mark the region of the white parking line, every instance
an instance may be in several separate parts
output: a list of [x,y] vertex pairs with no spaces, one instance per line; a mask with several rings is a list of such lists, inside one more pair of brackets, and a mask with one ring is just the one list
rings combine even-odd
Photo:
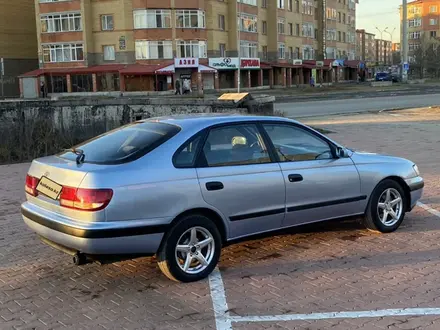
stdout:
[[423,203],[419,202],[418,201],[417,205],[422,208],[429,212],[430,213],[440,218],[440,211],[437,211],[437,210],[430,207]]
[[[345,318],[349,319],[360,318],[373,318],[397,316],[419,316],[440,315],[440,308],[414,308],[390,309],[363,311],[353,311],[303,314],[265,315],[259,316],[231,316],[229,312],[224,285],[219,269],[217,267],[209,277],[210,292],[212,300],[216,326],[216,330],[233,330],[232,323],[245,322],[272,322],[289,321],[312,320],[335,319]],[[434,209],[423,203],[418,202],[417,205],[434,215],[440,218],[440,211]]]
[[343,318],[353,319],[354,318],[374,318],[396,316],[417,316],[436,315],[440,315],[440,308],[407,308],[403,309],[390,309],[366,311],[342,312],[317,313],[303,314],[291,314],[267,316],[250,316],[242,317],[232,316],[231,318],[232,322],[272,322],[287,321],[310,320],[336,319]]
[[210,292],[213,305],[216,327],[217,330],[232,330],[232,324],[230,315],[228,311],[228,307],[226,297],[224,286],[220,271],[217,267],[210,275],[209,278]]

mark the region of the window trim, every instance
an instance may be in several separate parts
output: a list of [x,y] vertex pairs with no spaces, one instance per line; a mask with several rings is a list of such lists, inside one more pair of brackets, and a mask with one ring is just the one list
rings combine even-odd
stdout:
[[[317,138],[328,144],[332,154],[332,158],[328,159],[329,160],[339,159],[336,152],[338,145],[327,137],[311,128],[292,122],[273,120],[259,120],[255,121],[249,120],[245,120],[245,121],[231,122],[215,124],[205,128],[188,138],[175,152],[172,158],[173,166],[176,168],[211,168],[231,166],[248,166],[263,165],[275,163],[289,163],[287,162],[282,162],[267,132],[264,128],[263,124],[282,125],[301,129],[311,134]],[[211,130],[218,128],[232,126],[241,126],[244,125],[255,125],[264,142],[268,152],[270,160],[270,162],[265,163],[247,164],[212,166],[208,166],[205,158],[202,152],[204,146]],[[197,148],[195,159],[191,166],[176,166],[174,160],[178,153],[190,142],[199,136],[201,136],[201,141]],[[314,160],[306,160],[310,162]]]
[[[115,31],[115,25],[114,14],[101,14],[100,16],[101,32],[110,31]],[[113,26],[112,27],[111,29],[104,29],[104,18],[110,17],[111,17]],[[106,21],[107,26],[108,28],[108,25],[107,18]]]

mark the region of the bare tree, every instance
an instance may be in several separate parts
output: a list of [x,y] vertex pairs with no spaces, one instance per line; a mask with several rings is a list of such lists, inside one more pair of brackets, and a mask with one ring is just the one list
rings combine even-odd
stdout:
[[433,77],[438,77],[440,69],[440,41],[436,38],[425,33],[421,35],[419,43],[415,44],[415,48],[413,52],[413,57],[414,61],[412,65],[413,71],[417,72],[420,78],[424,78],[428,76]]

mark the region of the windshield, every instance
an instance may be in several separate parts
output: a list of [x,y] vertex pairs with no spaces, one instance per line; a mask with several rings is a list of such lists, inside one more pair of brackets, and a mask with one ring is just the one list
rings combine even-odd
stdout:
[[[160,145],[179,132],[180,128],[174,125],[154,122],[141,122],[127,125],[111,131],[76,146],[71,149],[77,149],[82,151],[84,155],[84,163],[107,164],[118,164],[128,162],[140,158]],[[59,157],[71,160],[76,161],[77,155],[73,152],[69,150],[58,154]]]

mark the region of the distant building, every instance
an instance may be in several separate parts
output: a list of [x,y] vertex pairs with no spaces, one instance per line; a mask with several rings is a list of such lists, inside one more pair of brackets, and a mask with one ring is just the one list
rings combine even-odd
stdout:
[[376,49],[375,34],[367,32],[363,29],[356,30],[357,38],[357,44],[356,51],[357,59],[365,62],[376,63]]
[[393,61],[392,60],[392,42],[387,40],[376,39],[376,61],[379,66],[386,65],[391,65]]
[[18,76],[21,74],[38,67],[38,57],[36,31],[35,12],[35,0],[16,0],[10,1],[4,0],[0,0],[0,61],[3,59],[4,74],[3,79],[3,88],[0,81],[0,98],[5,97],[16,97],[20,96],[19,81]]
[[399,43],[392,43],[392,52],[400,52],[401,48],[401,44]]

